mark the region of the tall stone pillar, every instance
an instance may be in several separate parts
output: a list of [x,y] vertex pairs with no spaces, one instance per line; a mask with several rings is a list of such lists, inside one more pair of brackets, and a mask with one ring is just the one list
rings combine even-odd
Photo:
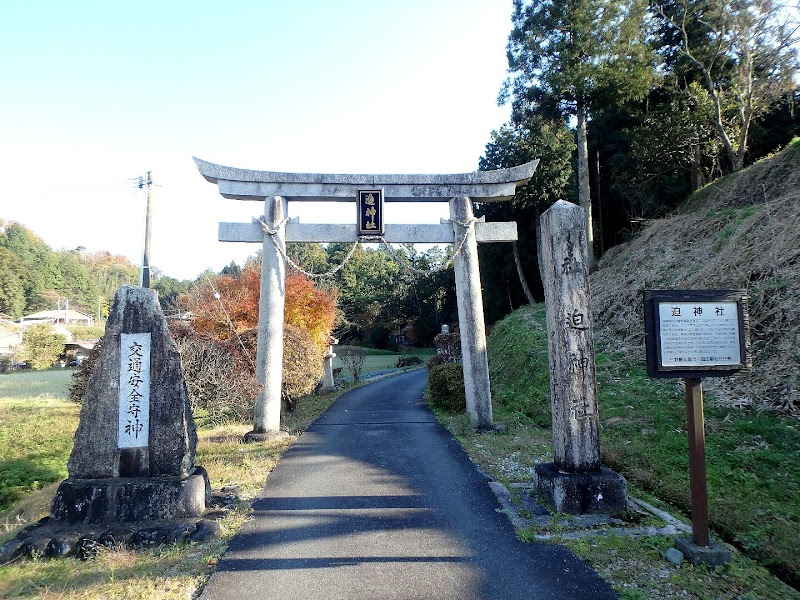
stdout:
[[582,207],[559,200],[541,216],[541,242],[540,257],[546,304],[554,463],[536,466],[537,488],[559,512],[575,513],[624,511],[627,505],[626,483],[622,477],[601,466],[595,365],[589,291],[589,269],[585,213]]
[[551,397],[554,461],[559,469],[569,472],[596,470],[600,464],[595,363],[589,299],[588,267],[584,212],[581,207],[559,200],[541,216],[542,244],[541,255],[547,319],[549,362],[551,374]]
[[280,196],[272,196],[265,199],[264,218],[269,228],[278,228],[273,235],[265,233],[262,249],[261,280],[256,366],[256,379],[262,387],[254,409],[253,430],[246,435],[246,441],[258,441],[267,439],[280,434],[281,397],[283,346],[286,266],[283,257],[276,247],[276,242],[285,252],[285,225],[279,226],[288,213],[288,202]]
[[488,429],[493,427],[493,423],[484,318],[475,228],[471,221],[474,217],[470,198],[463,196],[450,199],[450,216],[453,226],[456,248],[466,238],[454,261],[458,312],[467,410],[473,426],[479,429]]

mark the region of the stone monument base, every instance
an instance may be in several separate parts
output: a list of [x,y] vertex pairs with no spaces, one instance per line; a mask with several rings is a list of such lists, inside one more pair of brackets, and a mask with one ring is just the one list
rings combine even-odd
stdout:
[[691,564],[696,566],[701,564],[712,567],[716,567],[723,566],[729,563],[731,559],[731,552],[721,545],[710,539],[708,547],[700,546],[694,543],[692,539],[688,537],[675,538],[675,547],[682,552],[684,556]]
[[553,462],[535,466],[535,485],[537,490],[557,512],[569,514],[619,514],[627,512],[627,481],[620,475],[603,466],[597,471],[569,473],[560,471]]
[[210,493],[210,486],[205,471],[199,468],[196,473],[187,477],[174,476],[96,479],[66,479],[60,485],[52,502],[51,515],[54,520],[72,524],[80,523],[90,525],[102,523],[138,522],[204,516]]
[[112,548],[145,549],[172,543],[199,543],[221,536],[221,527],[216,521],[223,518],[238,504],[238,488],[225,488],[211,495],[206,471],[196,466],[192,475],[185,477],[124,478],[87,480],[67,479],[61,483],[52,504],[51,514],[21,530],[16,537],[0,545],[0,565],[20,556],[55,558],[70,556],[82,559],[93,558],[102,547]]
[[93,525],[65,523],[46,517],[24,529],[14,538],[0,545],[0,565],[22,556],[48,558],[76,557],[83,560],[93,558],[103,548],[149,549],[165,544],[180,543],[199,543],[220,537],[221,529],[216,520],[191,518],[123,523],[104,523]]

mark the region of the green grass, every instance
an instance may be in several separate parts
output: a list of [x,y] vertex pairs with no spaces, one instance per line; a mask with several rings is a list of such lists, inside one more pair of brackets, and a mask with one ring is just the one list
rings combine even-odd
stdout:
[[[250,506],[282,454],[293,442],[298,434],[338,397],[338,393],[302,398],[297,409],[282,420],[282,425],[291,433],[289,438],[261,444],[243,444],[242,437],[251,428],[249,424],[231,424],[198,430],[197,463],[207,469],[214,490],[226,485],[240,486],[241,505],[220,522],[223,538],[199,544],[182,544],[135,552],[123,549],[103,549],[94,560],[18,560],[0,567],[0,597],[133,598],[161,598],[174,599],[195,597],[210,575],[230,540],[249,514]],[[14,380],[0,376],[0,416],[0,451],[3,457],[14,451],[16,460],[26,460],[33,466],[45,465],[60,477],[66,476],[66,465],[77,420],[78,405],[51,398],[27,398],[25,390],[36,389],[37,393],[63,397],[66,378],[51,380],[51,388],[38,378],[41,373],[30,372],[23,375],[13,374]],[[27,495],[11,509],[0,513],[0,542],[14,535],[24,524],[37,520],[49,512],[49,503],[56,488],[54,484],[42,490]],[[55,434],[50,419],[51,412],[54,420],[62,422],[62,430]],[[58,439],[59,452],[43,450],[53,444],[54,437]],[[10,390],[19,396],[9,398]],[[0,466],[0,477],[6,474]]]
[[0,399],[28,399],[40,397],[67,399],[67,388],[71,382],[72,374],[76,371],[72,369],[53,369],[40,371],[24,370],[5,373],[0,373]]
[[[710,398],[706,398],[706,463],[709,498],[709,515],[712,528],[726,541],[733,543],[748,554],[789,581],[800,584],[800,555],[795,542],[800,538],[800,424],[770,415],[713,407]],[[686,413],[684,392],[675,380],[651,380],[640,365],[633,365],[622,356],[598,354],[597,358],[599,400],[601,420],[605,425],[600,435],[604,461],[635,483],[689,514],[691,507],[688,477],[688,437],[685,428]]]
[[0,511],[6,510],[17,501],[47,484],[66,477],[66,465],[78,420],[79,406],[66,400],[66,390],[72,371],[64,370],[47,371],[24,371],[0,375]]
[[[800,598],[799,594],[767,573],[764,567],[797,586],[800,580],[800,481],[800,423],[768,415],[713,407],[713,398],[706,397],[706,458],[711,526],[715,534],[741,550],[729,567],[715,571],[687,566],[673,567],[661,555],[671,543],[670,538],[605,540],[566,542],[630,598],[679,597],[682,589],[694,598]],[[625,355],[597,353],[596,359],[602,462],[624,475],[637,494],[650,494],[664,502],[670,512],[689,517],[688,446],[684,392],[677,380],[655,380],[648,377],[644,368]],[[489,359],[495,419],[502,431],[478,435],[471,430],[465,416],[440,416],[482,468],[504,483],[529,481],[535,461],[552,461],[552,445],[549,424],[549,373],[544,326],[544,306],[522,308],[495,326],[489,339]],[[627,567],[619,561],[625,552],[639,559]],[[654,575],[656,591],[647,589],[645,582],[650,578],[636,573]]]
[[[365,357],[364,366],[362,372],[362,377],[369,374],[394,368],[398,359],[403,354],[386,351],[365,348],[369,354]],[[429,349],[415,349],[407,353],[419,356],[425,361],[435,353],[435,350]],[[349,375],[348,369],[342,363],[335,346],[333,352],[337,352],[337,356],[333,359],[333,368],[343,367],[343,375]]]

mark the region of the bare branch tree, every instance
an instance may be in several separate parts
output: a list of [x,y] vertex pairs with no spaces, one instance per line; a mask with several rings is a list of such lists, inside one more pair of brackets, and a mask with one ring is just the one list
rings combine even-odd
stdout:
[[340,347],[338,353],[341,361],[351,373],[353,377],[353,381],[357,383],[360,381],[360,376],[366,357],[366,351],[364,348],[356,346],[350,346],[346,347]]
[[[797,53],[793,46],[797,39],[798,25],[775,0],[703,0],[699,2],[680,0],[678,2],[654,5],[654,9],[678,34],[681,53],[699,70],[704,86],[714,105],[714,124],[734,170],[743,168],[750,128],[754,119],[768,111],[773,103],[794,87],[794,77],[798,69]],[[726,118],[729,113],[736,115],[731,119]]]

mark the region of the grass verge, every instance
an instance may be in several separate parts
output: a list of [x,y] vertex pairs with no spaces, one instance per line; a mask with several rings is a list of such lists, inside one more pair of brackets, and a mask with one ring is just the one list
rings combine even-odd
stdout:
[[[286,416],[284,426],[290,433],[290,438],[266,444],[243,444],[242,437],[251,427],[247,424],[231,424],[198,430],[197,463],[207,469],[214,490],[226,485],[239,485],[241,502],[220,524],[224,533],[221,539],[199,544],[181,544],[144,551],[133,552],[123,548],[102,550],[96,559],[84,562],[76,559],[44,560],[21,559],[0,567],[0,597],[117,598],[194,598],[209,577],[231,538],[247,517],[252,502],[263,487],[266,479],[283,453],[306,427],[338,397],[339,393],[302,398],[295,412]],[[3,530],[0,541],[13,537],[21,527],[46,515],[59,478],[66,476],[66,466],[78,417],[78,406],[65,400],[69,376],[42,381],[37,377],[42,373],[30,372],[12,381],[0,375],[0,437],[0,452],[16,452],[14,460],[49,465],[48,475],[53,482],[46,486],[38,479],[38,491],[27,493],[34,485],[19,492],[25,497],[0,515]],[[44,447],[53,446],[55,424],[59,424],[57,449],[45,451]],[[30,397],[25,390],[37,390],[37,395],[48,394],[45,398]],[[4,478],[7,472],[0,467],[0,477]]]
[[[800,593],[771,574],[778,574],[784,581],[796,583],[800,569],[800,560],[795,541],[800,537],[800,429],[796,421],[713,406],[713,398],[706,398],[706,445],[710,517],[715,533],[741,550],[727,567],[715,570],[683,564],[677,567],[666,561],[663,554],[672,544],[672,537],[624,537],[612,534],[579,540],[558,539],[598,570],[626,598],[800,598]],[[675,380],[651,380],[642,368],[623,355],[597,353],[598,390],[603,462],[626,477],[632,494],[684,518],[690,513],[687,439],[683,390]],[[549,382],[543,306],[522,308],[495,326],[489,339],[489,359],[495,419],[501,430],[476,435],[464,415],[440,415],[441,420],[455,434],[475,462],[491,476],[506,484],[530,482],[535,463],[552,461],[552,443],[549,425]],[[521,538],[533,539],[537,530],[520,531]]]

